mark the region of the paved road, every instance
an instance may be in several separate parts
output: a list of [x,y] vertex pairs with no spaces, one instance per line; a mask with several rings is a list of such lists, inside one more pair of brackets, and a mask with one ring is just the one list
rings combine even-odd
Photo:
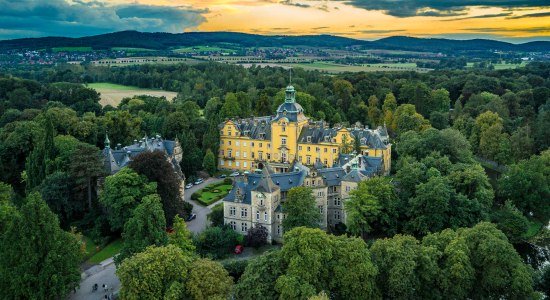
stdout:
[[[105,266],[95,266],[86,271],[86,273],[92,273],[80,282],[80,288],[73,294],[69,296],[69,300],[95,300],[104,299],[105,294],[101,288],[102,284],[106,284],[113,290],[108,293],[114,292],[116,294],[120,288],[120,283],[115,273],[116,269],[111,257],[111,259],[101,263]],[[204,188],[206,185],[223,181],[223,179],[213,178],[208,178],[205,182],[198,186],[195,186],[185,191],[184,200],[193,204],[193,211],[197,216],[195,219],[187,223],[189,230],[194,233],[198,233],[204,230],[208,224],[207,215],[211,212],[211,208],[223,200],[221,200],[207,207],[202,206],[191,199],[191,195],[198,190]],[[96,282],[99,286],[98,291],[92,293],[92,287]]]
[[198,233],[202,231],[206,228],[209,223],[207,219],[207,215],[211,212],[212,207],[218,204],[221,200],[207,207],[202,206],[196,202],[191,199],[191,195],[195,192],[205,187],[206,185],[223,181],[223,179],[213,178],[209,178],[203,183],[197,186],[193,186],[193,187],[185,191],[184,200],[193,204],[193,212],[197,215],[196,219],[191,221],[187,223],[188,229],[194,233]]

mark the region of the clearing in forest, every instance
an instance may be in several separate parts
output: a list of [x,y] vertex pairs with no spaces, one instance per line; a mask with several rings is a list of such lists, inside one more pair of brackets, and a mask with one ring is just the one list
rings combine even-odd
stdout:
[[116,107],[120,103],[123,98],[130,98],[134,96],[142,95],[146,95],[160,97],[164,96],[167,100],[171,101],[177,96],[176,92],[165,91],[163,90],[145,89],[137,87],[108,83],[91,83],[86,86],[92,88],[99,92],[101,97],[100,104],[103,106],[110,105]]

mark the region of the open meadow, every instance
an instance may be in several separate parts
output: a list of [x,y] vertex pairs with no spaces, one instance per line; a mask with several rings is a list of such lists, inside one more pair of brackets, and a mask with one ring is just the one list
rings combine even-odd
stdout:
[[302,68],[305,70],[314,70],[325,71],[329,73],[358,72],[366,72],[389,71],[408,71],[427,72],[431,69],[422,68],[418,68],[415,63],[384,63],[374,64],[352,65],[339,64],[331,62],[316,61],[318,62],[306,63],[297,63],[291,64],[287,63],[283,64],[270,64],[270,66],[278,66],[285,67]]
[[166,99],[171,100],[177,96],[176,92],[165,91],[163,90],[143,89],[138,87],[121,85],[117,84],[107,83],[91,83],[86,86],[93,89],[100,93],[101,97],[100,104],[103,106],[110,105],[116,107],[120,103],[122,99],[139,95],[146,95],[160,97],[164,96]]

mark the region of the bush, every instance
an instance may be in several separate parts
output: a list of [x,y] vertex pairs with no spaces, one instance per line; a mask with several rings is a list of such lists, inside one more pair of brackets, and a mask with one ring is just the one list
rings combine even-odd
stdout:
[[205,230],[195,237],[194,242],[198,252],[201,256],[216,259],[221,259],[226,257],[233,252],[235,246],[242,243],[244,237],[227,226],[222,227],[210,227]]
[[247,266],[249,261],[247,260],[231,260],[223,263],[222,262],[223,267],[227,270],[230,276],[233,277],[235,282],[237,282],[244,272],[246,267]]
[[268,230],[264,226],[260,225],[257,224],[256,226],[249,229],[246,237],[247,245],[256,248],[258,248],[262,246],[267,244]]
[[199,200],[200,194],[199,192],[196,192],[191,195],[191,199],[197,201]]
[[223,184],[227,184],[225,185],[229,184],[232,184],[233,182],[234,181],[230,178],[225,178],[223,182]]

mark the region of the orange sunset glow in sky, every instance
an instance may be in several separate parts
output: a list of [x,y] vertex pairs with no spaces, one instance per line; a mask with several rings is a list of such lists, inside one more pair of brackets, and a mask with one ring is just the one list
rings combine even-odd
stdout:
[[[489,38],[521,42],[531,40],[550,40],[550,0],[393,0],[174,0],[36,0],[24,0],[18,1],[0,0],[0,4],[7,1],[5,17],[0,10],[0,23],[15,24],[14,17],[18,13],[28,16],[36,11],[59,10],[59,14],[55,13],[47,16],[37,14],[37,18],[44,18],[53,25],[47,30],[30,25],[19,27],[0,26],[0,36],[13,37],[26,34],[30,36],[59,35],[58,32],[66,32],[71,36],[86,35],[121,30],[182,32],[189,31],[234,31],[251,33],[295,35],[302,34],[331,34],[363,39],[374,39],[388,36],[403,35],[422,37],[444,37],[460,39],[471,38]],[[77,16],[88,11],[92,15],[89,22]],[[96,17],[98,22],[91,23]]]

